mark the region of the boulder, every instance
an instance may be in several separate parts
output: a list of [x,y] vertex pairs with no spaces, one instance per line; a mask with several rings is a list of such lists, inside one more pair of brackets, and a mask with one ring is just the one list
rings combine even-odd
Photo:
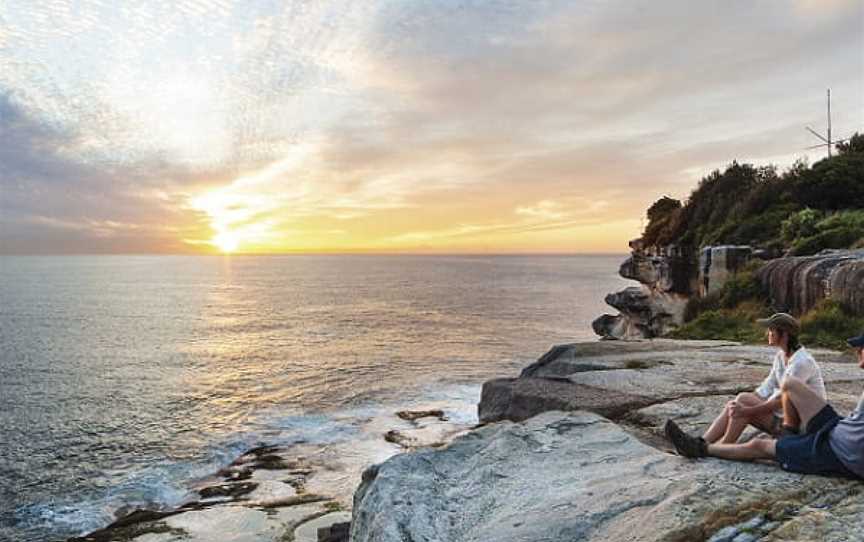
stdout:
[[[350,539],[355,542],[446,541],[450,542],[595,540],[664,541],[707,540],[725,528],[744,533],[746,524],[772,527],[759,534],[766,537],[797,522],[813,522],[807,517],[818,506],[836,502],[846,506],[842,520],[846,536],[857,536],[858,523],[844,523],[861,517],[861,483],[788,474],[769,464],[732,462],[713,459],[690,461],[648,446],[611,421],[588,412],[548,412],[521,423],[504,422],[486,426],[456,440],[446,449],[399,455],[368,471],[355,495]],[[817,532],[832,532],[823,525]]]
[[600,413],[608,417],[616,418],[631,410],[640,408],[653,402],[651,398],[630,393],[612,393],[607,389],[573,383],[568,380],[556,380],[545,378],[525,378],[509,379],[503,378],[484,382],[478,407],[478,415],[481,423],[488,423],[502,420],[521,421],[550,410],[587,410]]
[[831,299],[839,302],[856,314],[864,315],[864,250],[838,250],[825,252],[812,256],[778,258],[767,263],[758,273],[758,278],[769,293],[773,305],[779,310],[799,315],[811,309],[823,299]]
[[[782,472],[773,462],[743,463],[712,459],[689,461],[672,454],[661,429],[667,419],[675,419],[687,431],[700,435],[734,393],[755,387],[769,371],[775,349],[723,342],[658,340],[627,342],[598,342],[555,346],[515,378],[491,380],[484,385],[478,411],[483,425],[442,448],[399,455],[367,470],[354,496],[351,541],[520,541],[595,540],[599,541],[792,540],[800,533],[808,540],[855,540],[861,516],[864,484]],[[812,353],[821,364],[831,400],[842,412],[855,405],[864,385],[864,374],[848,356],[816,349]],[[742,438],[752,438],[759,433],[750,428]],[[842,512],[835,516],[823,511],[836,508]]]
[[[691,397],[722,396],[727,400],[739,392],[753,390],[768,375],[776,349],[771,347],[745,346],[723,341],[681,341],[661,339],[650,341],[626,342],[609,341],[555,346],[534,363],[525,368],[518,378],[497,378],[484,383],[478,408],[479,420],[484,423],[502,420],[521,421],[543,412],[554,410],[566,411],[585,410],[616,420],[632,411],[658,403]],[[860,383],[864,378],[864,373],[846,356],[830,351],[812,350],[820,364],[826,383]]]
[[619,269],[620,276],[640,282],[652,290],[688,294],[692,292],[696,270],[689,254],[665,247],[661,247],[651,251],[634,250],[631,254],[621,265]]
[[649,338],[663,335],[681,323],[688,298],[685,294],[650,289],[646,286],[634,286],[607,295],[604,302],[620,311],[619,316],[604,315],[592,322],[592,327],[595,332],[605,337],[622,339]]

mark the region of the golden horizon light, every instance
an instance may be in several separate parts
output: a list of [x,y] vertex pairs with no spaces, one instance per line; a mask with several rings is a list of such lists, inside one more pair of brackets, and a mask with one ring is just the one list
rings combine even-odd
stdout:
[[9,0],[0,6],[0,254],[124,253],[235,254],[328,253],[622,253],[641,232],[646,209],[663,195],[684,200],[703,176],[734,161],[787,168],[802,158],[813,162],[823,157],[803,127],[825,124],[825,88],[831,88],[833,131],[841,139],[859,130],[864,74],[860,68],[864,5],[859,0],[767,0],[740,9],[676,0],[644,6],[621,0],[599,3],[549,2],[397,2],[182,0],[169,4],[58,0],[48,4]]

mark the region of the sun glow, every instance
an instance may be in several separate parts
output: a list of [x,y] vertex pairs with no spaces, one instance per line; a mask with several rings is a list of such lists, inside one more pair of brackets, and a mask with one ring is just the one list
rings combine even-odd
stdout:
[[214,236],[211,242],[214,246],[218,247],[223,253],[231,253],[237,250],[241,241],[236,234],[228,231],[224,231]]
[[212,237],[202,243],[211,245],[223,253],[231,253],[238,250],[245,239],[243,233],[244,228],[242,224],[248,221],[249,217],[235,199],[222,191],[216,190],[204,194],[190,201],[192,208],[207,214],[210,220],[210,225],[212,232]]

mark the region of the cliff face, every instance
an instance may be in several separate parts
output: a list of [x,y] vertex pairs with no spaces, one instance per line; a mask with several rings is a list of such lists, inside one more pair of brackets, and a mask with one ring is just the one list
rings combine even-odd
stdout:
[[776,309],[799,315],[814,307],[820,300],[829,299],[837,301],[855,314],[864,314],[864,249],[855,251],[826,251],[814,256],[779,258],[769,262],[758,272],[759,279],[768,291],[772,304]]
[[642,285],[625,289],[605,296],[606,303],[619,311],[618,315],[602,315],[591,324],[596,334],[606,338],[630,339],[662,336],[683,323],[685,307],[691,297],[707,295],[716,291],[750,259],[752,251],[749,247],[730,246],[708,247],[701,252],[697,266],[695,256],[677,246],[645,247],[637,240],[630,243],[631,254],[620,267],[619,273],[622,277],[638,281]]
[[[604,314],[593,322],[593,330],[603,338],[634,339],[662,336],[683,323],[685,307],[691,298],[715,294],[758,253],[748,246],[726,246],[706,247],[700,251],[698,265],[693,263],[694,258],[676,247],[644,247],[634,240],[631,255],[620,267],[619,274],[623,277],[635,280],[642,284],[606,295],[605,302],[620,311],[618,315]],[[770,307],[799,316],[813,308],[823,299],[836,300],[853,314],[864,315],[864,250],[829,250],[813,256],[776,258],[767,262],[756,275],[768,294]]]
[[[586,541],[797,540],[857,540],[864,517],[864,486],[858,482],[786,473],[774,465],[706,459],[692,462],[671,454],[661,430],[666,419],[674,419],[691,433],[700,434],[737,391],[752,389],[768,372],[775,349],[709,341],[598,342],[557,346],[515,378],[491,380],[484,385],[479,410],[484,425],[442,448],[400,455],[367,470],[355,495],[350,540],[357,542],[447,541],[452,542],[582,540]],[[831,402],[842,411],[855,405],[864,382],[864,373],[848,358],[826,351],[813,351],[822,367]]]

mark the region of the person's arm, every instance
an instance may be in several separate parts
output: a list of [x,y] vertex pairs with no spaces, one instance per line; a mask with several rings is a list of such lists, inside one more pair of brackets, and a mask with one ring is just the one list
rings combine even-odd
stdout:
[[737,418],[743,417],[747,418],[752,417],[766,413],[771,413],[780,408],[782,404],[782,400],[780,395],[770,398],[759,404],[752,406],[746,407],[734,401],[731,402],[731,412],[732,417]]
[[817,372],[818,370],[815,360],[808,354],[801,354],[795,357],[795,358],[787,369],[785,377],[795,377],[807,383]]
[[743,408],[745,415],[754,416],[766,413],[772,413],[777,410],[782,406],[782,399],[780,395],[777,395],[772,398],[770,398],[758,405]]
[[754,393],[764,400],[767,400],[772,398],[780,388],[778,360],[776,356],[775,357],[771,370],[763,382],[756,389]]

